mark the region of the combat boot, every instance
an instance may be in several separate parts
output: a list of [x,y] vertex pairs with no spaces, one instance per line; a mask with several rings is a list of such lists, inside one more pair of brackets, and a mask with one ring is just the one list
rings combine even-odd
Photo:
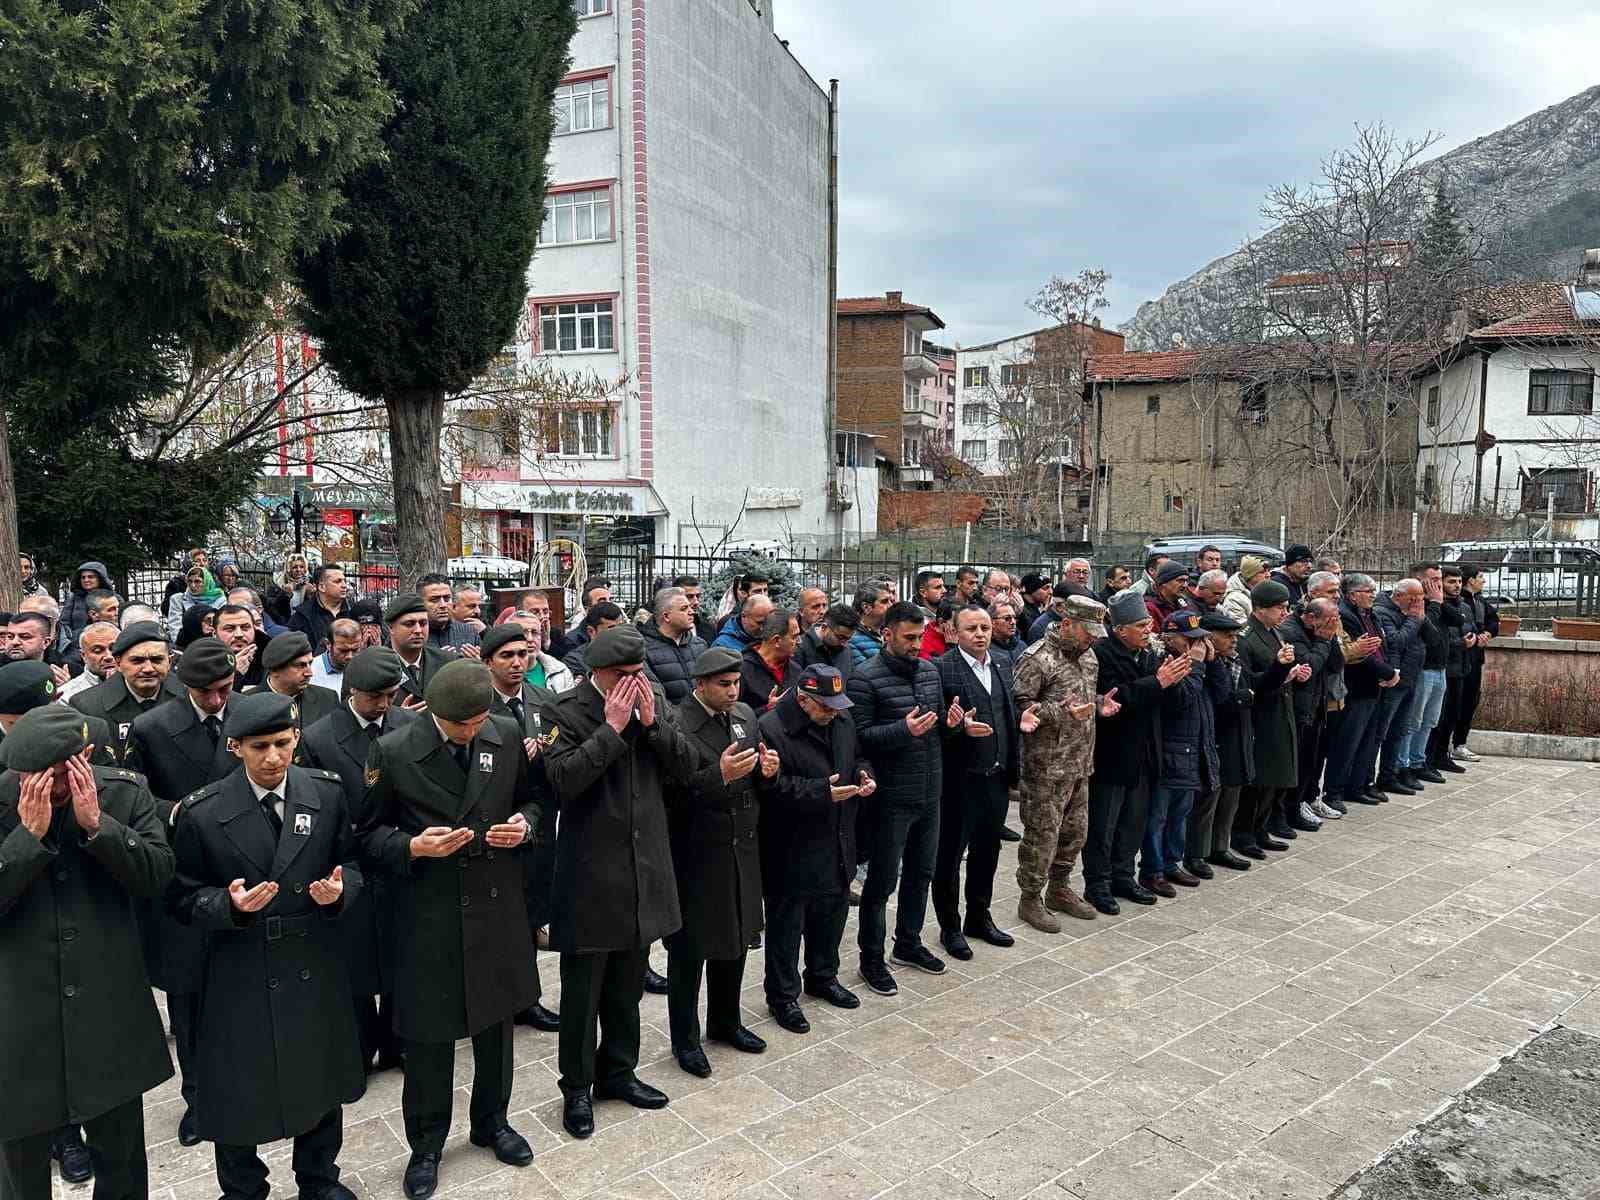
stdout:
[[1047,908],[1055,912],[1062,912],[1077,919],[1092,920],[1096,918],[1096,911],[1094,907],[1065,885],[1051,888],[1046,894],[1045,901]]
[[1026,894],[1019,899],[1018,910],[1018,918],[1042,933],[1058,933],[1062,930],[1059,921],[1047,910],[1038,894]]

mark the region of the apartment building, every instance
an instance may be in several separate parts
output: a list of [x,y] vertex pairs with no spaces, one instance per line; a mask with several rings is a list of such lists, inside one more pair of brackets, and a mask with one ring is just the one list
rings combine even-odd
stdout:
[[941,347],[945,369],[924,336],[945,326],[931,308],[906,301],[901,291],[889,291],[882,297],[842,298],[838,301],[837,437],[856,443],[871,439],[882,487],[887,490],[918,490],[930,488],[934,479],[929,451],[937,443],[949,395],[940,386],[941,375],[953,380],[948,350]]

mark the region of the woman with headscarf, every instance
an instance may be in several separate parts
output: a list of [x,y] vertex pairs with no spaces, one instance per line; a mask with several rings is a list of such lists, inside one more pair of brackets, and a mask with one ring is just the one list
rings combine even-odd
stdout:
[[184,651],[196,638],[213,636],[215,631],[216,609],[200,603],[189,607],[182,613],[181,626],[174,644],[179,651]]
[[293,613],[308,596],[314,595],[315,589],[309,587],[309,570],[308,561],[303,554],[294,553],[288,556],[283,571],[275,575],[264,601],[265,612],[279,625],[287,626]]
[[183,630],[185,612],[197,606],[209,607],[211,598],[207,590],[215,586],[208,571],[197,563],[189,567],[185,574],[185,589],[172,596],[168,604],[166,616],[167,635],[175,643]]

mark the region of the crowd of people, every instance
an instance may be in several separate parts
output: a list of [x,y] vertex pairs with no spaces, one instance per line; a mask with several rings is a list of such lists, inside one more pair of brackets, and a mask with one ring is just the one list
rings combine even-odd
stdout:
[[[918,572],[905,598],[896,579],[866,580],[846,599],[809,586],[788,607],[759,572],[738,576],[717,620],[696,577],[663,578],[648,603],[627,614],[600,577],[584,582],[573,622],[554,622],[548,592],[530,587],[491,616],[480,591],[431,574],[385,605],[351,600],[340,568],[291,560],[266,597],[196,553],[160,608],[122,601],[102,563],[83,563],[64,602],[39,585],[26,558],[22,601],[5,617],[0,705],[0,1061],[28,1098],[0,1111],[0,1178],[5,1196],[44,1200],[54,1159],[68,1182],[95,1177],[97,1197],[147,1195],[142,1096],[174,1073],[151,987],[163,990],[185,1108],[178,1140],[212,1143],[223,1196],[259,1200],[268,1190],[260,1144],[293,1138],[292,1173],[303,1198],[341,1200],[342,1113],[373,1071],[402,1069],[409,1200],[433,1193],[451,1122],[455,1043],[472,1041],[469,1141],[510,1165],[532,1162],[531,1146],[510,1124],[514,1024],[557,1035],[563,1126],[576,1139],[592,1134],[596,1098],[659,1109],[669,1097],[637,1077],[643,992],[665,994],[674,1059],[691,1076],[712,1075],[707,1040],[758,1055],[767,1043],[744,1024],[739,1003],[750,949],[764,946],[763,989],[776,1027],[808,1034],[807,1003],[860,1008],[840,962],[849,906],[859,905],[855,974],[873,995],[897,993],[896,969],[930,973],[1015,944],[992,908],[1002,840],[1017,840],[1018,920],[1041,932],[1160,901],[1287,850],[1352,811],[1439,784],[1477,759],[1467,745],[1496,614],[1473,567],[1420,563],[1390,588],[1294,545],[1277,567],[1246,554],[1230,574],[1214,546],[1191,564],[1152,554],[1139,573],[1073,559],[1060,577],[969,569]],[[559,955],[560,1011],[545,1006],[539,951]],[[655,942],[665,946],[665,976],[649,965]]]

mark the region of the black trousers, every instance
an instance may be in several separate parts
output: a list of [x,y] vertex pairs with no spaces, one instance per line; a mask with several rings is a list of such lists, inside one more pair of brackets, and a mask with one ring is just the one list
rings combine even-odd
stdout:
[[[407,1140],[413,1153],[442,1153],[450,1127],[454,1078],[455,1042],[407,1042],[404,1047],[405,1057],[402,1105]],[[484,1029],[471,1038],[474,1070],[469,1109],[471,1131],[489,1133],[505,1124],[511,1093],[513,1026],[509,1019]]]
[[959,905],[962,859],[966,854],[966,878],[965,895],[968,919],[976,919],[989,915],[1000,848],[1000,831],[1008,811],[1009,797],[1004,775],[965,774],[956,786],[947,786],[942,794],[939,833],[931,895],[935,913],[941,929],[959,931],[962,923]]
[[1429,738],[1427,750],[1428,763],[1435,763],[1445,760],[1448,756],[1459,717],[1465,681],[1462,677],[1447,677],[1445,693],[1438,722]]
[[179,1067],[181,1093],[189,1110],[193,1109],[196,1097],[195,1060],[199,1024],[200,992],[166,992],[168,1015]]
[[[301,1196],[316,1196],[339,1181],[337,1158],[343,1144],[342,1108],[336,1106],[313,1128],[298,1135],[293,1140],[292,1170]],[[269,1193],[268,1168],[258,1155],[256,1146],[216,1144],[214,1148],[217,1178],[222,1191],[222,1200],[265,1200]]]
[[701,1046],[702,1040],[699,1006],[702,974],[706,982],[707,1000],[706,1031],[713,1037],[726,1037],[742,1025],[740,999],[747,953],[730,960],[707,960],[691,954],[674,950],[668,946],[668,1007],[671,1042],[676,1052]]
[[560,954],[560,966],[562,985],[558,1058],[560,1085],[564,1091],[584,1091],[596,1083],[632,1078],[637,1067],[640,1049],[639,1005],[643,994],[644,971],[648,963],[648,948]]
[[1278,804],[1282,795],[1286,792],[1293,794],[1292,789],[1261,787],[1253,785],[1243,788],[1234,824],[1234,840],[1247,845],[1260,846],[1268,833],[1268,827],[1275,813],[1279,812]]
[[1108,894],[1113,885],[1129,885],[1135,881],[1134,858],[1142,844],[1149,809],[1148,786],[1144,781],[1132,786],[1101,783],[1097,775],[1090,778],[1087,837],[1082,854],[1086,894]]
[[1327,756],[1327,742],[1324,712],[1311,722],[1297,726],[1297,771],[1298,783],[1296,789],[1285,796],[1282,802],[1286,817],[1302,803],[1308,804],[1317,799],[1322,775]]
[[393,1030],[394,1003],[392,993],[379,996],[355,995],[353,999],[361,1051],[364,1064],[370,1064],[375,1055],[397,1054],[401,1050],[400,1040]]
[[1210,841],[1205,848],[1207,854],[1219,854],[1232,849],[1235,824],[1240,807],[1240,800],[1243,789],[1237,785],[1229,785],[1221,788],[1216,797],[1215,810],[1212,820]]
[[[1218,812],[1221,788],[1210,786],[1197,791],[1188,817],[1185,843],[1187,862],[1203,860],[1212,852],[1214,822]],[[1226,818],[1231,822],[1231,809]]]
[[837,979],[840,962],[840,946],[848,915],[848,900],[843,892],[834,895],[766,896],[766,944],[764,986],[768,1005],[799,999],[802,982],[799,967],[802,936],[804,940],[804,985],[815,988]]
[[[82,1122],[94,1169],[93,1200],[146,1200],[149,1191],[145,1139],[143,1098],[137,1097],[105,1113]],[[58,1131],[49,1130],[0,1143],[0,1196],[8,1200],[50,1200],[52,1193],[50,1146]],[[7,1081],[25,1090],[26,1080]],[[13,1098],[13,1102],[26,1103],[25,1095]]]
[[1461,681],[1461,689],[1458,711],[1451,744],[1456,747],[1464,746],[1468,739],[1481,698],[1483,663],[1478,661]]
[[886,935],[886,902],[899,884],[894,949],[907,951],[921,945],[921,935],[937,854],[940,820],[939,800],[933,799],[916,808],[897,807],[879,810],[873,823],[873,843],[868,859],[868,872],[859,908],[858,946],[862,965],[884,962]]

